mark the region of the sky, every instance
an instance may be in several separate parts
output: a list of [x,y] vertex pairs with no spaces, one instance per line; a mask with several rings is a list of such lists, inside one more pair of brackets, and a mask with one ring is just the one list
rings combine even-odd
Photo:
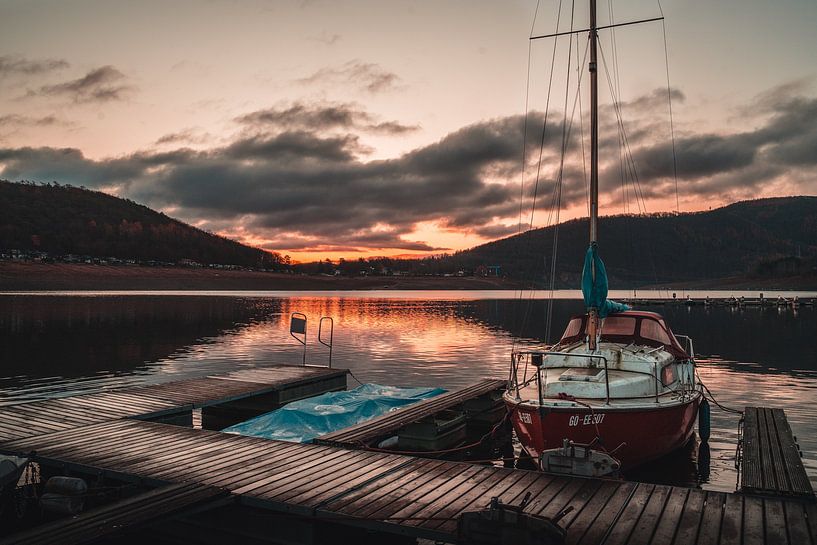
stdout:
[[[589,137],[586,37],[529,40],[529,36],[587,28],[587,6],[559,0],[457,1],[188,0],[134,2],[113,0],[0,0],[0,179],[63,183],[95,189],[140,202],[198,227],[304,261],[379,256],[430,255],[464,249],[535,226],[586,215]],[[750,198],[817,193],[817,3],[812,0],[663,0],[599,0],[599,25],[665,16],[665,20],[600,31],[600,186],[602,214],[699,211]]]

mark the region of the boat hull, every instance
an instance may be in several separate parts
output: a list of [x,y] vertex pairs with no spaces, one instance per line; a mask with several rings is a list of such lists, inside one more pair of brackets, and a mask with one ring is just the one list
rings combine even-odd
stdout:
[[698,394],[687,402],[683,403],[645,405],[624,408],[608,407],[590,409],[583,407],[539,407],[533,404],[517,403],[506,399],[515,431],[521,444],[532,457],[538,459],[541,452],[547,449],[561,447],[565,438],[577,443],[591,443],[599,434],[602,441],[601,446],[609,452],[615,450],[614,455],[621,463],[622,469],[627,470],[665,455],[685,445],[694,432],[694,426],[701,398]]

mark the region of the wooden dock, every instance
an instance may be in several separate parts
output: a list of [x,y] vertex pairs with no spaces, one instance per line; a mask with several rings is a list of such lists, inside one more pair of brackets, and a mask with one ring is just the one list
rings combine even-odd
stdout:
[[779,409],[756,407],[746,407],[742,423],[742,437],[739,446],[740,488],[743,492],[770,496],[814,498],[814,492],[801,460],[799,448],[783,411]]
[[[568,544],[626,543],[681,544],[695,543],[817,545],[817,503],[731,494],[651,484],[547,475],[542,473],[316,445],[289,443],[130,419],[122,419],[5,442],[0,447],[3,452],[18,454],[36,452],[35,459],[45,466],[55,466],[74,474],[88,474],[159,487],[175,483],[187,483],[228,490],[240,507],[309,521],[313,525],[340,525],[392,534],[457,543],[457,519],[462,512],[484,508],[494,495],[506,503],[517,503],[528,493],[532,494],[526,512],[553,516],[567,506],[574,508],[559,524],[567,528]],[[206,534],[208,521],[219,516],[217,511],[184,518],[185,524]],[[220,518],[223,525],[233,518]]]
[[124,418],[160,421],[192,426],[192,410],[219,406],[239,401],[252,402],[258,414],[274,409],[286,402],[326,392],[345,389],[347,371],[321,367],[275,365],[198,378],[108,391],[0,407],[0,441],[48,434],[101,422]]
[[[637,543],[668,544],[817,545],[817,505],[812,494],[780,493],[783,483],[792,491],[803,485],[791,447],[794,441],[782,411],[749,408],[744,426],[744,462],[752,451],[759,463],[743,473],[743,494],[731,494],[652,484],[564,476],[348,448],[372,441],[417,418],[496,390],[504,381],[488,381],[420,403],[395,414],[321,438],[325,444],[290,443],[167,424],[195,408],[217,407],[221,404],[306,397],[310,391],[337,389],[346,372],[322,368],[278,366],[165,384],[145,386],[0,408],[0,453],[30,456],[48,474],[69,474],[100,482],[130,483],[148,491],[80,515],[7,538],[0,543],[42,542],[45,537],[66,536],[61,542],[83,542],[103,536],[148,535],[187,541],[237,540],[256,543],[270,542],[269,521],[289,534],[288,542],[309,544],[328,541],[317,536],[347,536],[350,542],[374,533],[384,539],[424,539],[458,543],[457,523],[461,513],[483,509],[492,497],[513,505],[530,496],[525,512],[552,517],[568,506],[573,510],[559,522],[567,530],[567,543],[587,545]],[[352,538],[342,532],[362,532]]]
[[506,380],[485,379],[468,387],[450,392],[392,411],[381,416],[347,428],[318,437],[313,441],[318,444],[351,448],[365,448],[373,445],[383,439],[395,434],[399,429],[406,425],[448,409],[459,408],[464,412],[468,412],[470,403],[474,403],[482,397],[493,395],[504,390],[507,384]]
[[154,524],[165,517],[178,516],[183,513],[190,514],[198,510],[212,508],[219,504],[219,500],[228,498],[229,493],[221,489],[193,484],[182,483],[163,486],[149,491],[133,495],[105,506],[90,510],[79,515],[50,522],[12,536],[2,541],[3,545],[70,545],[86,543],[109,537],[115,537],[121,533],[148,523]]

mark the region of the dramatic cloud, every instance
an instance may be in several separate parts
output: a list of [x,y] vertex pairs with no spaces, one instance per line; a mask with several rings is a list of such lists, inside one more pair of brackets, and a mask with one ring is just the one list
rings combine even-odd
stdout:
[[400,78],[395,74],[386,70],[374,63],[366,63],[356,60],[352,60],[339,67],[324,67],[309,76],[296,80],[298,83],[310,85],[319,84],[325,86],[348,85],[373,94],[396,90],[400,87]]
[[418,130],[418,126],[408,126],[395,121],[379,121],[376,117],[362,109],[359,105],[346,103],[329,103],[308,105],[300,102],[284,107],[259,110],[236,118],[237,122],[244,125],[262,129],[285,129],[324,130],[333,129],[358,130],[396,135],[402,134]]
[[[395,250],[440,251],[431,244],[413,239],[419,225],[435,224],[443,229],[495,238],[517,232],[524,126],[528,129],[525,198],[529,203],[535,191],[541,209],[559,195],[563,206],[585,207],[587,170],[579,157],[581,133],[573,127],[566,142],[568,161],[561,165],[559,159],[565,127],[563,118],[550,114],[546,136],[542,139],[543,115],[513,116],[483,121],[462,128],[433,143],[389,160],[366,160],[368,150],[353,131],[375,130],[380,121],[355,105],[310,105],[298,104],[258,111],[237,118],[244,129],[229,144],[204,150],[145,151],[107,160],[90,160],[77,149],[33,148],[0,149],[0,177],[49,181],[104,188],[156,208],[172,210],[174,215],[205,228],[246,238],[271,249],[331,251]],[[756,98],[754,109],[758,118],[753,129],[732,133],[696,133],[689,127],[681,128],[676,142],[677,168],[682,196],[699,199],[745,198],[761,195],[771,184],[798,193],[817,193],[817,99],[778,91],[773,101],[767,96]],[[637,170],[641,193],[646,197],[666,198],[674,194],[672,147],[666,134],[662,140],[651,110],[660,108],[661,95],[654,93],[621,106],[636,115],[626,116],[629,147]],[[615,125],[602,128],[601,190],[607,201],[622,199]],[[184,140],[185,133],[164,136],[167,143]],[[560,195],[553,190],[561,168],[563,182]],[[544,142],[541,168],[537,168],[540,142]],[[529,218],[526,203],[523,222]]]
[[114,67],[108,65],[90,71],[83,77],[58,84],[41,86],[37,94],[65,97],[77,103],[94,102],[104,102],[122,100],[134,88],[124,82],[126,76]]
[[67,61],[60,59],[51,59],[31,60],[17,56],[0,56],[0,79],[6,76],[20,75],[24,75],[28,76],[42,74],[66,68],[70,65]]
[[34,117],[15,114],[0,116],[0,127],[7,127],[11,126],[20,127],[36,127],[59,126],[70,126],[72,123],[62,120],[54,115],[50,115],[41,117]]
[[155,143],[158,145],[162,145],[183,143],[194,144],[202,144],[210,140],[210,135],[206,133],[202,133],[196,129],[189,128],[173,133],[169,133],[157,139]]

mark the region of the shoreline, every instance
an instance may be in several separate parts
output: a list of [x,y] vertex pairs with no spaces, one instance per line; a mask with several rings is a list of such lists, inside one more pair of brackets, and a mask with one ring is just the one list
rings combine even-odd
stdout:
[[[510,279],[491,277],[390,276],[342,277],[247,271],[235,271],[170,267],[116,266],[107,265],[24,262],[7,262],[0,262],[0,292],[77,291],[362,291],[385,290],[517,290],[530,287],[528,283]],[[674,290],[817,291],[817,278],[801,276],[769,279],[737,278],[714,279],[641,286],[636,290]]]

